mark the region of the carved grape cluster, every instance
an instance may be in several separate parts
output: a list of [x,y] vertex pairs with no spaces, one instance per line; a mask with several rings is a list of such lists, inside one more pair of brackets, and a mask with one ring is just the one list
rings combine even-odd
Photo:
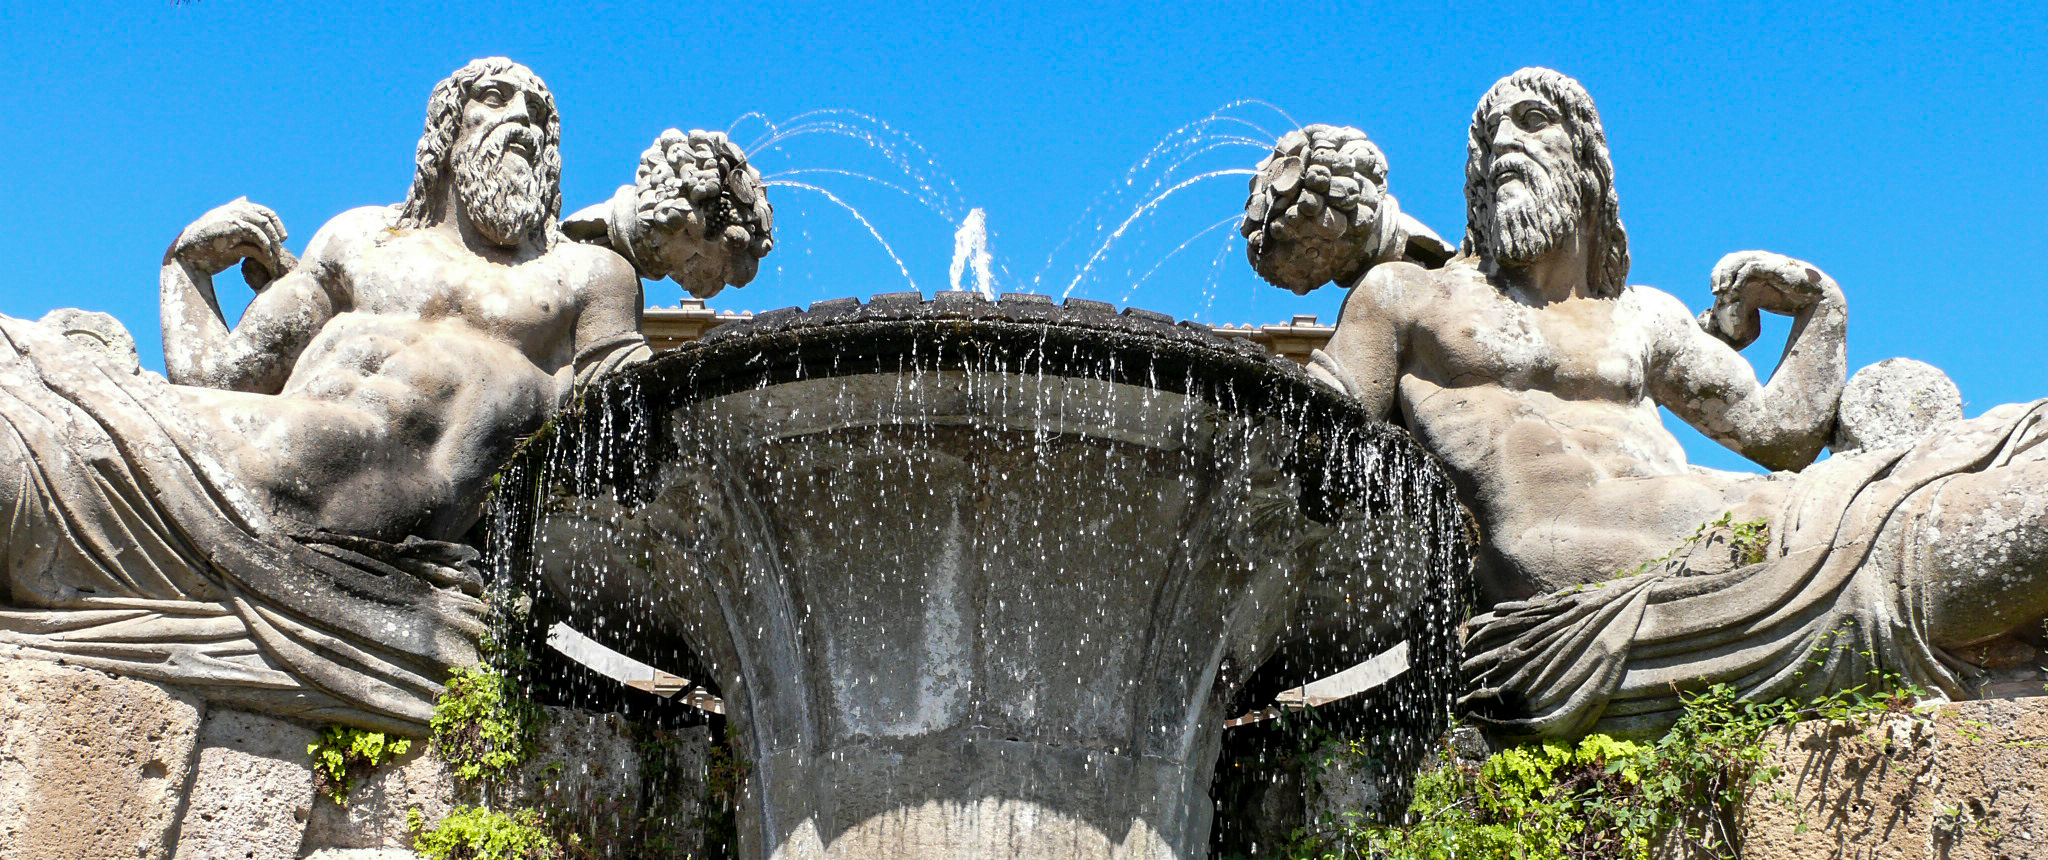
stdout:
[[1392,242],[1393,219],[1380,217],[1386,194],[1387,163],[1381,151],[1358,129],[1316,124],[1286,134],[1259,166],[1252,180],[1241,232],[1247,237],[1249,262],[1268,282],[1303,295],[1329,282],[1356,279]]
[[667,274],[698,298],[708,298],[727,285],[744,286],[757,273],[758,261],[772,250],[773,214],[761,176],[747,161],[744,152],[721,132],[665,130],[643,154],[635,177],[634,196],[637,227],[631,257],[650,275]]

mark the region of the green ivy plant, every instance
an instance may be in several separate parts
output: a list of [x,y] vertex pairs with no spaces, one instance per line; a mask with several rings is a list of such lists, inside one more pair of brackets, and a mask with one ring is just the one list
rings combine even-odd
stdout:
[[1740,522],[1731,522],[1732,511],[1702,529],[1701,535],[1709,528],[1724,527],[1731,531],[1731,542],[1744,565],[1761,563],[1767,559],[1770,540],[1770,529],[1768,521],[1762,518]]
[[313,759],[314,784],[317,792],[344,806],[358,778],[393,758],[407,754],[411,748],[411,739],[389,737],[384,733],[328,724],[323,730],[319,740],[308,746],[307,751]]
[[1687,699],[1684,715],[1668,733],[1654,742],[1629,741],[1595,733],[1571,744],[1554,741],[1507,748],[1477,763],[1461,760],[1445,745],[1435,765],[1417,777],[1411,803],[1399,825],[1375,825],[1358,812],[1319,822],[1294,833],[1279,855],[1286,860],[1457,860],[1461,858],[1509,858],[1530,860],[1648,860],[1683,845],[1695,857],[1732,857],[1734,849],[1726,813],[1739,808],[1749,792],[1776,780],[1780,771],[1769,763],[1764,738],[1772,729],[1808,719],[1867,720],[1912,713],[1920,691],[1899,685],[1895,677],[1880,676],[1872,683],[1806,703],[1742,701],[1731,685],[1720,684]]
[[487,664],[454,670],[430,718],[431,742],[434,754],[448,763],[462,780],[474,781],[504,774],[528,760],[535,752],[538,736],[548,717],[544,711],[521,694],[512,678]]
[[539,812],[531,809],[517,809],[510,812],[459,806],[432,829],[424,828],[423,817],[417,808],[408,811],[408,827],[415,835],[413,847],[421,856],[430,860],[564,860],[564,846],[552,835]]
[[1693,533],[1664,555],[1632,567],[1616,571],[1613,578],[1620,579],[1640,574],[1675,557],[1681,552],[1705,539],[1714,532],[1725,529],[1729,532],[1731,545],[1742,565],[1758,564],[1768,559],[1771,532],[1769,522],[1762,518],[1746,521],[1733,521],[1731,512],[1725,512],[1717,519],[1697,526]]

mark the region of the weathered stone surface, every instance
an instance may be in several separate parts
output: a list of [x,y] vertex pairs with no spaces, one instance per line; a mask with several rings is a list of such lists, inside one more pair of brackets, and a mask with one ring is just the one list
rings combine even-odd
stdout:
[[642,758],[635,746],[634,729],[618,716],[551,708],[549,723],[529,764],[488,790],[494,806],[535,806],[564,811],[578,822],[578,834],[599,844],[612,844],[634,837],[644,800]]
[[38,321],[42,325],[56,329],[72,341],[104,356],[116,367],[138,374],[142,372],[138,350],[132,335],[116,318],[106,313],[69,308],[62,308],[51,311]]
[[1777,745],[1767,764],[1784,769],[1779,779],[1753,792],[1740,817],[1745,860],[1819,860],[1823,858],[1914,858],[1926,856],[1935,782],[1932,729],[1925,721],[1902,718],[1872,726],[1849,723],[1806,723],[1782,731],[1766,741]]
[[1752,792],[1740,816],[1743,860],[2034,860],[2048,843],[2048,698],[1966,702],[1939,706],[1930,716],[1897,718],[1875,725],[1807,723],[1777,733],[1770,761],[1784,770],[1776,781]]
[[1328,764],[1314,775],[1306,811],[1307,821],[1362,824],[1389,813],[1399,814],[1400,809],[1387,809],[1391,789],[1384,780],[1386,774],[1371,763],[1352,756],[1339,755],[1334,749],[1327,758]]
[[1933,810],[1932,856],[1957,860],[2018,860],[2043,854],[2048,842],[2048,697],[1956,703],[1943,708],[1934,730],[1940,792]]
[[175,856],[176,860],[214,860],[218,858],[289,858],[297,856],[316,795],[307,747],[319,738],[317,732],[302,724],[239,710],[216,709],[209,713],[200,731],[196,773],[186,797]]
[[175,823],[191,773],[204,705],[196,696],[150,682],[0,653],[0,856],[12,860],[101,860],[105,858],[169,860]]
[[1837,452],[1884,448],[1909,444],[1963,418],[1963,401],[1960,391],[1944,372],[1926,363],[1906,358],[1890,358],[1860,369],[1849,379],[1842,394],[1831,448]]

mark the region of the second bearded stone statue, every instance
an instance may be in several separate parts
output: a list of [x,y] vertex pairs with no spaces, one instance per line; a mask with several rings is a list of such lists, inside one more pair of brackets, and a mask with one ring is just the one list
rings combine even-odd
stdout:
[[[643,158],[639,183],[620,192],[635,205],[607,207],[572,240],[560,226],[560,124],[552,94],[529,69],[499,57],[470,62],[433,89],[412,185],[403,204],[346,211],[321,228],[296,260],[275,214],[239,199],[186,227],[164,258],[161,283],[167,380],[137,366],[128,333],[108,316],[61,311],[39,324],[0,316],[0,652],[195,686],[210,697],[275,713],[417,733],[451,667],[474,664],[483,608],[473,550],[455,543],[476,519],[489,476],[565,402],[578,382],[646,357],[639,278],[674,275],[699,295],[748,280],[769,244],[770,213],[758,175],[720,134],[666,132]],[[221,317],[212,278],[237,262],[257,294],[232,328]]]
[[[1475,575],[1490,611],[1469,624],[1464,710],[1498,734],[1523,737],[1656,732],[1677,718],[1685,695],[1724,681],[1748,698],[1803,697],[1870,683],[1902,683],[1956,699],[1987,693],[1998,668],[2036,651],[2048,599],[2048,402],[2006,406],[1883,449],[1840,451],[1822,463],[1844,387],[1846,306],[1842,289],[1815,265],[1753,250],[1727,255],[1711,273],[1715,307],[1697,318],[1668,293],[1626,283],[1629,257],[1604,131],[1590,97],[1576,80],[1534,67],[1502,79],[1483,96],[1471,122],[1466,173],[1467,233],[1455,256],[1442,262],[1410,218],[1390,231],[1366,222],[1385,189],[1378,151],[1348,160],[1378,167],[1362,182],[1347,180],[1345,164],[1301,159],[1324,136],[1351,153],[1362,134],[1312,125],[1262,163],[1246,218],[1256,268],[1299,292],[1338,276],[1351,288],[1330,344],[1315,356],[1311,372],[1404,424],[1450,467],[1485,533]],[[1693,467],[1658,415],[1659,405],[1734,450],[1777,472],[1748,476]],[[1760,310],[1793,317],[1789,345],[1768,383],[1737,353],[1757,337]],[[1769,539],[1746,552],[1723,552],[1736,525],[1762,522]],[[1359,197],[1334,230],[1325,214],[1337,197]],[[1312,265],[1270,260],[1270,255],[1309,254]]]

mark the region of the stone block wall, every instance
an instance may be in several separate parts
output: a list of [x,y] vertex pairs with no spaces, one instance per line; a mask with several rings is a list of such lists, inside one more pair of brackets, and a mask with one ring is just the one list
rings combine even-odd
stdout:
[[[209,704],[187,691],[39,660],[0,657],[0,856],[12,860],[210,860],[215,857],[254,860],[413,860],[407,813],[416,808],[430,827],[459,804],[569,809],[596,845],[628,833],[647,802],[659,804],[678,855],[702,851],[701,805],[710,737],[700,726],[665,747],[663,768],[682,777],[672,791],[651,798],[642,782],[645,762],[631,726],[617,716],[554,708],[538,753],[525,768],[488,791],[463,785],[424,745],[360,780],[344,806],[316,794],[307,749],[319,727]],[[2043,860],[2048,857],[2048,697],[1952,703],[1878,723],[1806,723],[1780,730],[1765,742],[1780,776],[1751,794],[1735,817],[1744,860]],[[1275,845],[1290,828],[1323,813],[1376,805],[1376,775],[1339,766],[1308,777],[1293,763],[1265,762],[1263,801],[1233,807],[1244,841]]]
[[2048,697],[1947,703],[1920,717],[1903,717],[1875,725],[1808,723],[1781,730],[1773,739],[1771,762],[1783,769],[1775,782],[1751,795],[1739,818],[1744,860],[2039,860],[2048,857]]
[[597,855],[634,832],[645,803],[660,807],[664,843],[697,854],[704,836],[698,826],[710,732],[701,727],[683,731],[659,750],[671,760],[654,764],[675,777],[657,797],[646,790],[643,752],[657,749],[637,742],[634,727],[618,717],[553,707],[536,755],[521,770],[487,789],[465,785],[419,741],[413,751],[359,780],[344,806],[316,793],[308,748],[318,737],[320,727],[208,704],[190,693],[154,683],[38,660],[0,656],[0,857],[9,860],[216,860],[414,860],[407,815],[416,808],[429,828],[459,805],[538,806],[569,811]]
[[191,783],[205,705],[199,698],[167,687],[44,662],[0,656],[0,856],[15,860],[56,860],[112,858],[170,859],[176,826],[185,810],[183,788]]

